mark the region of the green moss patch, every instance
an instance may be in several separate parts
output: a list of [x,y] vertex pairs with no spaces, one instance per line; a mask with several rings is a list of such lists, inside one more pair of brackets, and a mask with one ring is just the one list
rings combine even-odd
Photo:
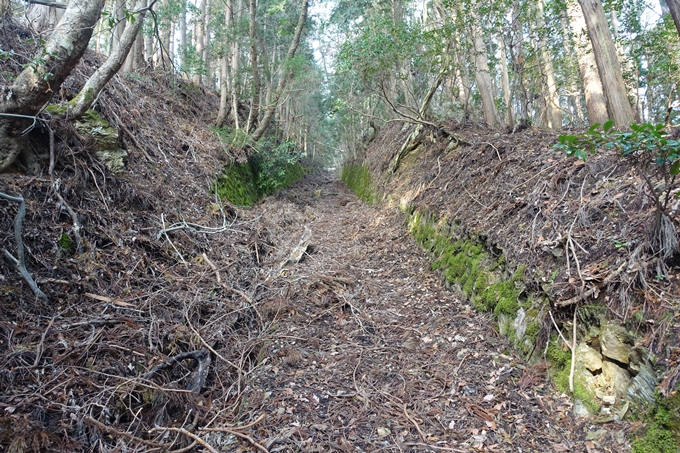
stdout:
[[212,189],[221,199],[225,199],[237,206],[243,206],[248,207],[253,205],[260,199],[262,195],[257,187],[255,174],[249,162],[243,163],[235,163],[227,165],[223,170],[216,178]]
[[633,441],[632,446],[633,453],[675,453],[680,452],[680,392],[676,392],[672,397],[662,400],[658,404],[649,415],[649,424],[644,435]]
[[379,200],[378,193],[374,187],[368,167],[361,164],[351,163],[344,166],[341,173],[341,179],[350,189],[354,191],[359,198],[369,204],[376,204]]
[[408,219],[409,228],[418,243],[426,249],[435,259],[432,266],[434,270],[441,270],[448,284],[459,286],[466,297],[472,301],[476,309],[483,311],[491,311],[498,315],[503,314],[514,315],[520,307],[519,300],[521,290],[516,284],[522,280],[523,268],[520,268],[509,278],[503,276],[501,271],[505,263],[502,257],[493,257],[486,249],[484,245],[471,239],[450,240],[452,231],[446,220],[436,221],[433,217],[414,211]]
[[[226,165],[222,171],[217,175],[213,184],[213,190],[220,198],[225,199],[236,205],[248,207],[254,204],[264,196],[273,194],[279,190],[285,188],[302,179],[308,172],[307,167],[301,162],[302,153],[296,149],[296,143],[290,140],[278,143],[268,139],[263,139],[256,144],[255,151],[246,163],[233,163]],[[220,128],[214,130],[226,146],[246,146],[249,140],[249,136],[241,130]]]

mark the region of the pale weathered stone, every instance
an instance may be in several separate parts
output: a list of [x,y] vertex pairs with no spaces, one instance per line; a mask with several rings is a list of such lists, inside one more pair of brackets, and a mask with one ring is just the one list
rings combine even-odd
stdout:
[[128,153],[124,150],[120,149],[119,142],[119,136],[117,130],[108,123],[103,117],[93,110],[89,110],[84,116],[75,122],[75,127],[79,135],[93,139],[93,149],[95,153],[99,158],[112,172],[117,173],[121,172],[124,168]]
[[592,372],[598,371],[602,369],[602,355],[597,351],[584,343],[579,343],[576,350],[577,364],[581,364],[588,370]]
[[579,400],[574,400],[573,412],[575,417],[580,418],[588,418],[592,417],[590,412],[583,402]]
[[631,347],[630,342],[630,336],[623,327],[612,324],[606,324],[602,326],[600,338],[601,350],[603,356],[624,364],[628,364],[630,360]]
[[601,376],[603,377],[607,384],[608,389],[619,399],[625,396],[631,383],[631,379],[629,373],[614,363],[604,360],[602,368],[603,371]]

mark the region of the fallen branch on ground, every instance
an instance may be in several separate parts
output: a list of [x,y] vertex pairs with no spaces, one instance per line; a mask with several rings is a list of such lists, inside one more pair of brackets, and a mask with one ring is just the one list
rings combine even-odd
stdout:
[[16,259],[8,250],[3,249],[4,254],[14,263],[20,274],[28,284],[36,296],[45,302],[49,301],[47,296],[37,285],[26,269],[24,246],[22,238],[22,226],[26,211],[25,201],[23,197],[14,197],[0,192],[0,198],[19,203],[19,207],[14,224],[14,233],[17,251],[17,255]]
[[202,350],[181,353],[154,367],[147,373],[143,377],[143,379],[149,380],[159,371],[167,368],[173,366],[180,361],[189,358],[193,359],[197,364],[193,379],[188,389],[195,393],[199,393],[205,383],[211,362],[210,352],[206,348],[200,349]]

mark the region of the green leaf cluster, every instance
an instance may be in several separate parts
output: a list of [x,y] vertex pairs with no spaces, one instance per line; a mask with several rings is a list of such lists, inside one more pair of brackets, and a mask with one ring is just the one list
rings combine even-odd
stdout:
[[608,121],[602,125],[598,123],[592,125],[583,135],[560,135],[559,142],[554,148],[565,151],[568,156],[574,156],[585,161],[589,155],[593,155],[599,148],[614,149],[620,152],[621,156],[638,158],[646,169],[648,163],[655,163],[660,169],[664,169],[673,177],[680,173],[680,140],[670,138],[666,125],[649,123],[631,124],[630,131],[616,131],[613,127],[613,121]]
[[[251,206],[264,196],[272,194],[281,189],[289,186],[304,177],[307,171],[301,161],[302,153],[297,150],[294,141],[287,141],[277,144],[269,140],[258,141],[258,151],[245,163],[230,163],[216,176],[212,189],[221,199],[225,199],[238,206]],[[231,144],[246,144],[248,137],[242,131],[236,130],[218,129],[218,133],[223,140]]]

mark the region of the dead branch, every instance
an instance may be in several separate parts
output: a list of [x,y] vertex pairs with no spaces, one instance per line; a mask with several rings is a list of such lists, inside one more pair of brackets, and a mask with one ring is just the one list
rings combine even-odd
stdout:
[[152,368],[149,372],[145,374],[142,378],[149,381],[157,372],[173,366],[182,360],[189,358],[193,359],[197,364],[192,381],[188,388],[190,390],[195,393],[199,393],[205,383],[211,362],[210,352],[206,348],[200,349],[202,350],[181,353]]
[[17,269],[37,297],[47,303],[49,300],[45,293],[39,288],[29,273],[26,268],[24,246],[22,238],[22,230],[23,222],[26,212],[25,200],[22,196],[14,197],[0,192],[0,198],[19,203],[19,207],[14,224],[14,233],[17,251],[17,255],[16,259],[8,250],[3,249],[4,254],[14,263]]
[[197,442],[205,448],[212,453],[219,453],[218,451],[205,441],[195,434],[192,433],[183,428],[167,427],[158,427],[150,430],[149,429],[149,433],[158,432],[162,432],[169,431],[179,433],[183,435],[188,437]]
[[420,436],[423,441],[424,442],[428,442],[427,438],[421,430],[417,422],[412,417],[411,418],[407,412],[407,408],[406,404],[404,404],[403,411],[405,416],[415,427]]
[[624,262],[617,270],[607,276],[600,284],[581,294],[573,297],[567,300],[554,302],[555,307],[566,307],[577,303],[582,300],[584,300],[598,292],[600,288],[605,286],[612,282],[616,278],[624,271],[628,264],[627,262]]
[[[237,429],[243,429],[246,427],[232,428],[228,428],[201,428],[198,430],[205,432],[221,432],[233,435],[241,438],[249,442],[256,448],[261,451],[265,453],[269,453],[268,449],[258,443],[251,437],[236,430]],[[260,418],[248,426],[251,426],[256,423],[261,419],[264,418],[264,413]]]
[[60,185],[60,179],[54,179],[54,167],[56,162],[54,140],[54,131],[49,127],[49,145],[50,157],[49,174],[51,182],[51,187],[59,201],[69,214],[73,222],[73,233],[75,237],[77,254],[80,255],[84,253],[82,238],[80,234],[80,231],[82,227],[78,219],[78,215],[65,200],[61,195],[59,191]]
[[28,4],[33,4],[46,6],[61,9],[66,9],[68,4],[64,3],[53,2],[41,0],[28,0]]

